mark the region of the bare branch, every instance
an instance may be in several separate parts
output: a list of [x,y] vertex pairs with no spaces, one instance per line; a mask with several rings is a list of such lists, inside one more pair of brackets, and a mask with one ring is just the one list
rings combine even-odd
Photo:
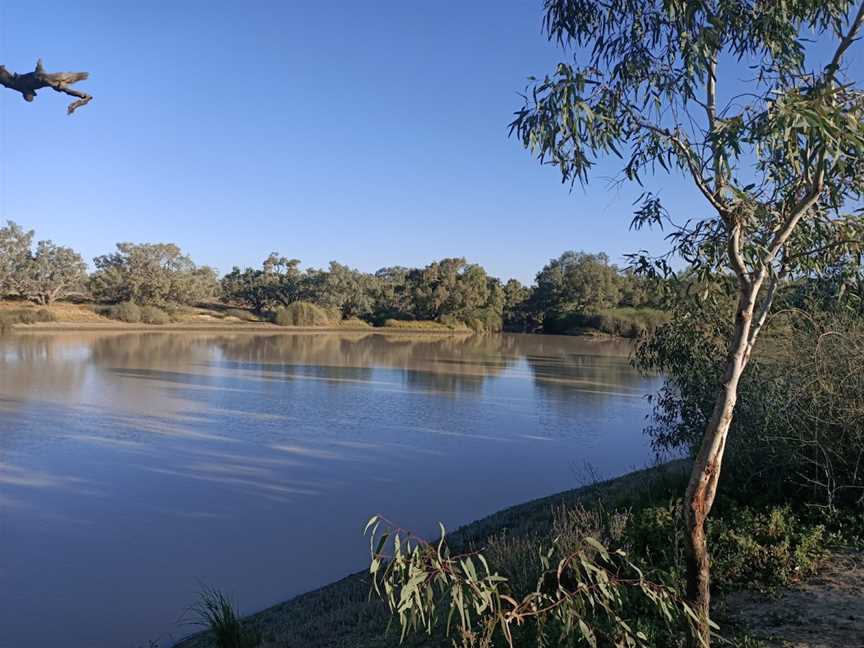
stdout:
[[86,72],[71,72],[45,73],[41,59],[39,59],[33,72],[24,74],[10,73],[4,66],[0,65],[0,85],[19,92],[27,102],[32,102],[35,98],[39,89],[48,88],[78,98],[73,102],[67,107],[67,113],[71,115],[76,109],[92,101],[92,96],[84,92],[75,89],[70,86],[79,81],[86,80],[90,74]]
[[825,68],[825,76],[823,83],[827,85],[833,82],[839,69],[843,56],[848,48],[857,40],[858,34],[864,21],[864,2],[862,2],[855,17],[850,25],[850,29],[846,36],[842,38],[831,61]]

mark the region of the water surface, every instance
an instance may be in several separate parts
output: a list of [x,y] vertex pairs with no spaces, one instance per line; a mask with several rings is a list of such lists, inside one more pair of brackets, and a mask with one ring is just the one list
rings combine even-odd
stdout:
[[46,333],[0,338],[0,647],[135,648],[157,638],[163,647],[193,629],[177,622],[202,583],[221,586],[236,596],[245,611],[258,609],[364,568],[367,548],[360,533],[370,514],[379,513],[423,533],[442,520],[450,529],[513,504],[578,486],[588,464],[600,475],[611,476],[645,464],[650,453],[640,430],[649,407],[643,397],[657,386],[628,367],[629,346],[625,342],[528,335],[449,337],[368,334]]

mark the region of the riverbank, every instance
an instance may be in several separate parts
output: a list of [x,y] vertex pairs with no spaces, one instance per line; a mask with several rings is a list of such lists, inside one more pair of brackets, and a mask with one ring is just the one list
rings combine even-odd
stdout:
[[22,332],[47,332],[102,331],[143,332],[250,332],[254,333],[333,332],[359,332],[399,334],[468,335],[473,332],[467,327],[450,327],[438,323],[404,321],[395,325],[373,326],[361,320],[351,319],[320,326],[281,326],[265,320],[250,312],[214,305],[195,307],[185,307],[172,312],[170,321],[165,323],[127,322],[107,317],[100,308],[89,304],[57,303],[44,307],[20,301],[0,301],[0,326],[5,318],[11,330]]
[[184,322],[160,325],[109,321],[102,322],[52,322],[28,324],[14,324],[11,329],[20,332],[240,332],[277,334],[282,333],[327,333],[340,332],[382,334],[470,335],[472,331],[459,329],[454,330],[399,327],[322,326],[318,327],[290,326],[280,326],[265,322],[258,323]]
[[[158,322],[140,320],[126,321],[110,317],[111,307],[85,303],[58,302],[48,306],[41,306],[24,301],[6,300],[0,302],[0,330],[39,331],[183,331],[212,332],[235,331],[258,332],[332,332],[357,331],[445,335],[469,335],[475,332],[465,324],[450,325],[435,321],[387,320],[382,324],[374,325],[359,319],[346,319],[313,326],[276,324],[265,317],[246,310],[228,307],[222,304],[209,304],[193,307],[175,307],[159,313],[165,320]],[[574,315],[542,332],[547,334],[586,337],[635,339],[645,331],[653,329],[665,316],[651,309],[612,309],[600,315]],[[523,332],[505,328],[503,332]]]
[[[727,500],[717,506],[709,531],[714,565],[712,615],[728,645],[755,648],[790,646],[797,648],[844,648],[864,633],[864,599],[859,595],[864,582],[861,545],[837,532],[782,503],[751,506]],[[650,572],[658,569],[679,583],[683,576],[683,539],[680,535],[680,496],[687,478],[689,461],[678,460],[508,508],[449,533],[447,542],[453,552],[480,551],[518,590],[520,580],[532,588],[535,577],[531,563],[536,560],[538,547],[548,547],[553,541],[574,542],[586,535],[623,544],[628,554]],[[452,643],[437,630],[432,637],[422,634],[400,641],[398,625],[381,601],[370,595],[370,579],[364,570],[326,586],[248,616],[242,623],[256,626],[264,636],[260,648],[333,648],[350,645],[354,648],[443,647]],[[209,634],[198,633],[175,644],[174,648],[213,648]]]
[[[336,582],[250,615],[245,621],[255,624],[262,630],[264,638],[263,648],[333,648],[344,646],[355,648],[393,648],[400,645],[398,628],[387,629],[390,616],[381,601],[370,597],[370,583],[367,571],[360,571]],[[448,542],[453,549],[484,546],[490,539],[505,535],[510,538],[535,538],[548,534],[559,510],[581,504],[588,506],[600,500],[610,508],[643,498],[647,492],[660,499],[679,492],[686,477],[687,464],[683,461],[675,461],[510,507],[462,527],[448,535]],[[174,648],[213,648],[208,633],[199,633],[176,643]],[[425,637],[407,638],[403,646],[418,646],[428,645]],[[365,542],[358,528],[357,542]]]

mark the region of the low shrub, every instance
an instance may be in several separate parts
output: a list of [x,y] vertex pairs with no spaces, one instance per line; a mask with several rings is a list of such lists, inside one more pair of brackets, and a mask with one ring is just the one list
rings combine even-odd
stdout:
[[[712,585],[721,591],[742,588],[773,588],[789,585],[803,576],[813,573],[826,552],[826,539],[824,526],[804,521],[787,506],[778,506],[755,510],[726,503],[708,519],[707,531],[712,563]],[[627,529],[628,543],[633,553],[652,566],[664,569],[682,579],[684,571],[684,533],[680,499],[665,506],[648,507],[635,513]]]
[[615,308],[591,313],[567,312],[546,316],[543,327],[545,332],[564,334],[573,333],[580,330],[589,329],[616,336],[634,339],[646,334],[653,333],[659,325],[668,320],[669,316],[666,312],[655,309],[645,308]]
[[280,326],[291,326],[308,327],[327,326],[333,322],[332,314],[317,305],[307,302],[297,301],[284,308],[275,311],[272,316],[272,322]]
[[53,313],[46,309],[33,310],[31,309],[15,309],[17,310],[0,311],[0,334],[9,333],[15,324],[31,324],[56,321],[56,317]]
[[442,322],[426,320],[406,320],[388,319],[384,321],[384,327],[408,330],[452,331],[455,330],[468,330],[468,327],[463,323],[458,321]]
[[235,308],[229,308],[224,311],[224,317],[229,317],[241,320],[247,322],[255,322],[260,321],[258,317],[249,311]]
[[174,303],[167,303],[158,307],[162,310],[170,317],[171,321],[177,322],[182,320],[185,316],[194,312],[194,310],[188,306]]
[[140,308],[140,321],[147,324],[158,325],[162,325],[169,324],[172,320],[171,316],[163,310],[157,307],[148,305]]
[[140,323],[142,315],[141,309],[138,305],[131,302],[124,302],[110,306],[107,310],[106,316],[112,319],[128,323]]
[[350,318],[341,321],[339,325],[341,328],[358,329],[368,329],[372,326],[367,322],[361,319],[357,318]]
[[711,551],[713,577],[720,587],[787,586],[802,577],[813,573],[826,552],[824,526],[804,523],[787,505],[763,511],[754,511],[747,508],[737,509],[709,520],[708,532]]

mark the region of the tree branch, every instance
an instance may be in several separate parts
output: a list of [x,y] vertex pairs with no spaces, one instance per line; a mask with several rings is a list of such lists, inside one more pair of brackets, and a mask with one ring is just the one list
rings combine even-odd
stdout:
[[839,70],[842,58],[846,51],[855,41],[864,21],[864,2],[862,2],[846,36],[842,38],[831,61],[825,68],[825,77],[823,81],[826,85],[834,81],[837,71]]
[[719,196],[712,192],[695,161],[687,144],[671,131],[646,121],[628,107],[627,109],[631,117],[637,125],[668,139],[680,152],[684,159],[695,184],[699,190],[725,221],[728,216],[728,208]]
[[92,96],[84,92],[75,89],[70,86],[79,81],[86,80],[90,74],[86,72],[71,72],[45,73],[41,59],[39,59],[33,72],[24,74],[10,73],[4,66],[0,65],[0,85],[19,92],[27,102],[32,102],[36,96],[38,90],[46,87],[77,98],[77,101],[72,102],[67,109],[67,113],[71,115],[76,109],[92,101]]

